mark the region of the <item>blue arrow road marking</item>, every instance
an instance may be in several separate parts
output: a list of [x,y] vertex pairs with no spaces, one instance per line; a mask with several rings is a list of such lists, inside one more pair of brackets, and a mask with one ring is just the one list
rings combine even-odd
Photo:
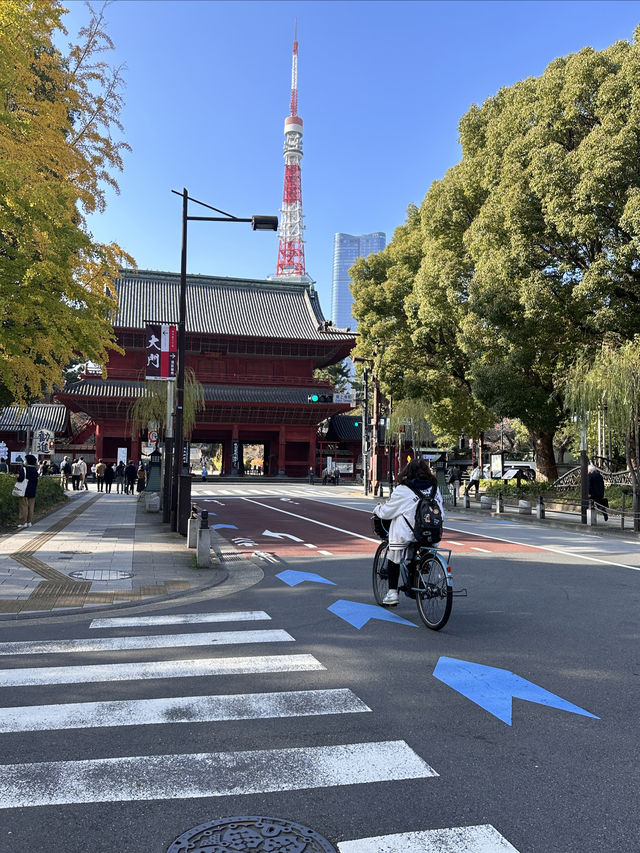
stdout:
[[294,586],[307,581],[335,585],[335,583],[317,574],[299,571],[290,570],[286,570],[275,575],[286,584],[290,586]]
[[238,529],[236,525],[220,523],[217,524],[213,525],[212,524],[211,529],[216,530],[225,528],[232,529]]
[[351,624],[359,630],[371,619],[377,619],[385,621],[395,622],[413,627],[417,627],[415,624],[379,606],[366,604],[345,600],[339,600],[327,608],[340,618]]
[[507,670],[442,656],[438,661],[433,673],[434,677],[456,690],[507,724],[512,726],[512,699],[517,698],[597,719],[597,716],[527,680]]

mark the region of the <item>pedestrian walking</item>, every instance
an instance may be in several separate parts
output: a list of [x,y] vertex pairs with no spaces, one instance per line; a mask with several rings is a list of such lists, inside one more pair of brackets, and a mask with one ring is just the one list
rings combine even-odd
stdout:
[[140,463],[137,470],[136,475],[136,489],[137,493],[141,493],[144,489],[146,484],[146,474],[143,463]]
[[105,478],[106,465],[103,460],[104,459],[100,459],[95,467],[95,474],[97,485],[97,491],[102,492],[104,488]]
[[104,491],[107,493],[111,493],[111,489],[115,476],[115,474],[112,461],[105,464],[104,481]]
[[72,488],[75,492],[79,490],[82,479],[82,468],[78,459],[74,459],[72,466]]
[[475,494],[476,498],[478,497],[480,480],[482,476],[482,469],[480,465],[476,465],[471,473],[469,482],[465,490],[465,496],[468,496],[471,488],[475,488]]
[[605,484],[601,472],[597,469],[595,465],[591,464],[588,467],[588,486],[589,498],[594,502],[596,509],[601,511],[603,515],[604,521],[608,521],[608,514],[606,510],[610,504],[605,496]]
[[201,476],[203,482],[206,481],[208,472],[206,466],[203,462]]
[[68,456],[65,456],[62,463],[60,467],[61,481],[61,485],[64,491],[69,488],[69,484],[72,474],[72,466]]
[[459,467],[454,465],[450,470],[449,473],[448,483],[452,488],[454,496],[457,498],[459,497],[459,492],[461,480],[461,472]]
[[315,474],[313,467],[309,467],[309,484],[313,485],[314,483],[314,472]]
[[129,460],[125,470],[125,494],[133,494],[134,490],[134,485],[136,481],[136,468],[132,460]]
[[80,490],[84,489],[88,490],[87,476],[88,470],[87,465],[82,456],[78,459],[78,463],[80,470],[81,476],[81,480],[79,484]]
[[37,458],[31,454],[26,454],[25,459],[26,465],[22,467],[17,479],[17,483],[27,481],[26,490],[24,496],[18,497],[18,508],[19,520],[18,529],[31,528],[32,526],[35,501],[38,479]]
[[125,466],[121,459],[117,465],[114,472],[116,487],[116,493],[120,494],[124,492],[125,484],[124,486],[125,476]]

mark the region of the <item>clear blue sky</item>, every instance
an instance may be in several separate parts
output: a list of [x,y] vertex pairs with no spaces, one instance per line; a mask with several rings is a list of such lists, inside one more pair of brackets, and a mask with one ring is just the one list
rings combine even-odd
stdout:
[[[289,107],[291,56],[294,21],[298,17],[299,65],[299,115],[304,119],[302,178],[307,271],[316,281],[325,315],[330,316],[333,237],[339,231],[355,234],[383,230],[389,240],[412,202],[420,204],[432,182],[460,159],[457,124],[468,108],[524,77],[541,74],[551,60],[589,45],[599,50],[619,39],[629,39],[640,20],[640,2],[629,1],[465,2],[381,2],[333,0],[298,2],[186,0],[116,0],[107,11],[107,28],[116,46],[109,61],[126,64],[125,137],[132,147],[119,180],[121,195],[109,194],[107,212],[89,221],[96,239],[117,241],[134,256],[140,268],[179,271],[181,200],[169,192],[187,187],[192,196],[240,217],[279,213],[283,183],[283,123]],[[192,273],[261,278],[275,273],[278,241],[274,232],[252,232],[249,224],[190,223],[188,269]],[[71,35],[86,18],[84,2],[67,0],[65,22]]]

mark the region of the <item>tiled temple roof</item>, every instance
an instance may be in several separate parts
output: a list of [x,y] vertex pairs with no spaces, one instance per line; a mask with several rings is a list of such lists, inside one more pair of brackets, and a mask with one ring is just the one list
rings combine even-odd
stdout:
[[[316,292],[310,284],[260,280],[212,277],[201,275],[187,275],[187,332],[203,334],[313,341],[347,341],[355,338],[352,333],[327,325]],[[141,329],[149,322],[178,323],[180,275],[176,273],[139,270],[124,270],[115,283],[119,299],[119,309],[114,321],[115,328]]]
[[45,429],[56,433],[66,433],[69,414],[68,409],[60,403],[36,403],[27,408],[21,409],[15,405],[0,409],[0,432],[10,432],[27,429],[27,425],[33,430]]

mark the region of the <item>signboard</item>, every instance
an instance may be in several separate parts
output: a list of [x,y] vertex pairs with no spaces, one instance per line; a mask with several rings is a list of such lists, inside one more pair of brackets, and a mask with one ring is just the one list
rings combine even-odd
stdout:
[[333,396],[333,403],[348,404],[352,407],[355,407],[356,403],[356,394],[354,390],[343,392],[335,392]]
[[147,442],[149,443],[142,442],[141,444],[142,456],[150,456],[156,449],[156,442]]
[[126,466],[127,462],[127,447],[118,447],[117,450],[117,465],[121,462]]
[[353,462],[337,462],[334,467],[342,474],[353,474]]
[[145,351],[146,355],[146,380],[175,380],[177,370],[177,329],[176,325],[152,323],[146,325]]
[[54,432],[49,430],[41,429],[35,431],[33,436],[32,451],[34,455],[43,454],[50,454],[53,452]]
[[490,469],[491,477],[498,478],[502,476],[503,470],[503,453],[497,453],[495,454],[491,454],[490,461]]
[[239,441],[233,441],[232,446],[232,467],[237,469],[239,462]]
[[13,464],[25,464],[25,458],[24,460],[25,453],[22,451],[12,451],[10,461]]
[[8,448],[5,442],[0,442],[0,459],[4,459],[6,460],[9,458],[8,453]]

